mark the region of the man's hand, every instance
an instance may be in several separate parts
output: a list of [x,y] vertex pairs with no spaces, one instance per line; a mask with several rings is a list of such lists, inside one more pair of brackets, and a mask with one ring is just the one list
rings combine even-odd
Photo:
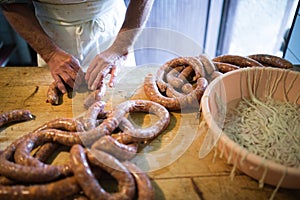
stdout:
[[67,91],[65,85],[66,84],[72,88],[77,89],[80,85],[84,79],[83,73],[80,67],[79,61],[76,58],[69,54],[65,52],[60,50],[61,51],[55,51],[48,61],[47,63],[51,72],[53,78],[54,78],[56,85],[58,88],[62,93],[66,93]]
[[112,87],[114,86],[116,77],[120,67],[122,66],[126,57],[125,55],[120,55],[119,53],[115,52],[111,49],[109,49],[97,55],[96,56],[90,64],[87,71],[85,78],[87,81],[89,89],[94,90],[100,88],[103,83],[104,79],[110,74],[111,75],[109,83],[109,86]]

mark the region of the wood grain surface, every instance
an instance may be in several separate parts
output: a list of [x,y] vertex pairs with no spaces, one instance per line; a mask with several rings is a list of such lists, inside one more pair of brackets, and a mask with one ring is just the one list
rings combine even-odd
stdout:
[[[237,170],[233,179],[229,178],[232,166],[227,164],[225,159],[214,156],[214,150],[203,159],[199,159],[198,155],[201,143],[205,135],[205,128],[198,128],[202,118],[199,119],[199,113],[195,112],[188,113],[172,112],[170,125],[161,135],[141,150],[146,155],[136,162],[142,162],[143,167],[151,166],[148,173],[155,188],[156,195],[156,199],[203,199],[207,200],[226,199],[269,199],[275,188],[274,186],[266,185],[262,188],[258,188],[258,182]],[[28,133],[44,123],[56,118],[63,117],[69,118],[78,116],[85,112],[83,105],[83,99],[87,96],[88,91],[79,92],[74,96],[69,98],[65,95],[63,99],[63,104],[58,106],[53,106],[45,102],[47,89],[52,80],[50,73],[48,68],[30,67],[6,67],[0,69],[0,86],[1,90],[0,97],[0,112],[16,109],[28,109],[36,116],[35,120],[11,125],[0,129],[0,151],[13,141],[22,135]],[[120,76],[120,80],[115,89],[108,89],[105,99],[107,103],[106,109],[110,109],[118,103],[130,99],[147,99],[143,91],[142,83],[145,73],[155,73],[155,68],[150,68],[145,70],[133,68],[129,69],[130,73]],[[300,190],[292,190],[280,188],[276,194],[275,199],[300,199]],[[132,115],[131,117],[134,122],[141,126],[146,126],[151,123],[154,118],[147,115]],[[68,153],[57,158],[56,162],[63,162]],[[154,160],[146,156],[159,152]],[[154,165],[156,161],[159,165]],[[139,70],[143,70],[142,74]],[[160,155],[163,159],[159,159]]]

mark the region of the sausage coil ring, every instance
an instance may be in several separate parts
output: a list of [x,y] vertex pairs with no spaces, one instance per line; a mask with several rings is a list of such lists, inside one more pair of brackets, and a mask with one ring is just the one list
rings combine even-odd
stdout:
[[[130,142],[140,142],[144,141],[151,140],[157,136],[163,131],[164,131],[169,124],[170,120],[170,115],[167,109],[161,105],[155,102],[147,100],[129,100],[127,101],[122,103],[116,106],[115,111],[119,113],[120,117],[120,122],[128,125],[124,127],[123,133],[124,132],[132,137]],[[134,127],[128,119],[124,118],[125,115],[130,112],[139,112],[152,113],[158,117],[158,120],[152,125],[146,128],[134,128]]]
[[179,110],[195,104],[196,101],[198,104],[208,84],[207,80],[206,79],[202,77],[197,79],[197,85],[195,89],[190,93],[181,97],[177,97],[173,98],[163,96],[160,92],[156,83],[156,78],[152,74],[148,74],[145,78],[144,83],[144,89],[145,93],[150,100],[158,103],[170,110]]
[[[185,66],[185,68],[188,66],[192,67],[192,68],[195,73],[196,80],[197,79],[201,77],[205,77],[205,72],[202,63],[198,58],[194,57],[179,57],[171,60],[167,62],[159,68],[157,72],[156,73],[157,83],[158,89],[159,87],[160,92],[165,92],[167,87],[167,84],[165,80],[166,75],[173,69],[179,66]],[[178,83],[172,83],[176,85],[175,86],[179,87],[181,83],[182,86],[186,80],[182,80],[183,76],[180,77],[182,78],[177,78],[173,81]]]
[[[94,149],[92,152],[88,151],[86,155],[84,148],[80,145],[74,145],[71,149],[71,158],[72,168],[74,172],[74,175],[84,192],[91,200],[96,199],[132,199],[135,193],[135,186],[133,177],[124,165],[114,157],[106,153]],[[109,193],[104,190],[99,183],[93,174],[90,168],[88,161],[94,165],[103,169],[114,177],[118,182],[119,191],[115,193]]]
[[137,189],[138,191],[138,198],[136,199],[145,200],[154,200],[155,198],[155,193],[150,180],[146,173],[144,172],[140,169],[134,164],[128,161],[123,162],[123,163],[133,176],[135,180]]

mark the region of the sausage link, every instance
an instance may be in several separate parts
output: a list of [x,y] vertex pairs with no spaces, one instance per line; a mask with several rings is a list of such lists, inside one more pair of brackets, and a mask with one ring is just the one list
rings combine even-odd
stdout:
[[[167,87],[167,84],[165,80],[165,76],[173,69],[179,66],[191,66],[193,70],[195,73],[195,80],[196,80],[201,77],[205,77],[205,72],[202,64],[200,60],[196,57],[177,57],[167,62],[162,66],[159,68],[156,74],[157,81],[157,85],[159,89],[161,92],[165,92]],[[180,79],[182,83],[182,81],[184,79]]]
[[52,120],[42,125],[36,129],[35,130],[34,132],[36,132],[47,129],[56,129],[68,131],[77,131],[77,130],[82,128],[80,128],[81,124],[76,120],[71,118],[58,118],[53,120]]
[[116,105],[116,110],[122,110],[127,112],[125,113],[132,112],[140,112],[151,113],[157,116],[159,118],[158,119],[155,123],[150,126],[146,128],[135,128],[127,118],[124,118],[125,114],[122,115],[121,121],[126,124],[128,126],[124,126],[122,131],[131,136],[131,142],[138,142],[151,140],[156,137],[163,131],[164,131],[169,124],[170,120],[170,115],[167,109],[158,103],[146,100],[129,100],[127,101],[122,103],[117,106]]
[[290,69],[288,68],[293,68],[293,64],[287,60],[283,58],[277,56],[265,54],[252,54],[254,55],[249,55],[248,57],[257,61],[265,65],[281,68]]
[[190,105],[189,103],[192,99],[200,101],[201,98],[208,84],[207,80],[204,77],[197,79],[197,87],[190,93],[182,97],[172,98],[166,97],[162,95],[159,91],[157,87],[155,78],[152,74],[148,74],[145,78],[144,83],[144,89],[145,93],[150,100],[158,103],[170,110],[179,110],[183,108],[185,108],[189,106],[196,106],[194,105]]
[[35,158],[30,154],[32,150],[36,147],[45,143],[46,142],[51,142],[51,139],[47,138],[43,133],[44,132],[37,132],[33,134],[32,134],[28,137],[19,143],[15,151],[14,155],[14,159],[17,164],[20,164],[26,166],[30,166],[43,168],[45,172],[49,171],[49,173],[53,171],[58,171],[63,175],[67,176],[71,174],[71,170],[69,164],[61,165],[51,165],[45,164],[39,160]]
[[128,169],[135,179],[137,187],[138,192],[138,196],[137,199],[142,200],[151,200],[155,199],[155,191],[153,187],[149,178],[145,172],[144,172],[134,164],[128,161],[123,162],[123,163],[127,169]]
[[76,177],[67,177],[67,178],[60,180],[48,183],[31,185],[28,186],[26,185],[0,186],[0,199],[3,200],[42,200],[40,199],[47,200],[51,200],[55,199],[60,200],[64,200],[68,197],[72,196],[79,193],[80,191],[80,187],[75,178]]
[[58,149],[59,145],[58,143],[48,142],[44,144],[35,152],[34,157],[35,158],[42,162],[46,162],[47,159]]
[[96,90],[92,92],[85,98],[84,103],[84,107],[87,109],[96,102],[99,101],[101,101],[104,96],[106,91],[106,87],[105,84],[102,84],[101,88]]
[[181,79],[177,78],[177,77],[184,68],[184,66],[179,66],[177,67],[176,67],[170,71],[170,72],[166,74],[166,79],[169,85],[170,85],[176,88],[181,88],[184,83],[185,82]]
[[31,120],[35,118],[29,110],[12,110],[0,114],[0,127],[6,125],[10,123],[16,122],[25,121]]
[[14,142],[7,147],[0,156],[0,174],[10,179],[23,182],[34,183],[49,181],[55,180],[56,179],[61,175],[60,171],[56,168],[51,168],[50,170],[45,168],[28,166],[21,165],[13,162],[12,160],[16,147],[19,143],[20,142],[28,137],[27,135],[23,137]]
[[255,60],[252,59],[252,58],[236,55],[230,55],[226,54],[228,55],[221,55],[216,57],[211,60],[214,62],[220,62],[227,63],[239,66],[240,67],[263,67],[263,65]]
[[194,70],[191,66],[188,66],[186,67],[182,70],[178,76],[178,78],[182,80],[182,81],[186,83],[187,82],[189,82],[193,80],[193,76],[195,75],[195,71]]
[[239,66],[227,63],[217,62],[213,62],[220,72],[224,73],[228,73],[227,72],[235,70],[240,68]]
[[213,81],[214,79],[221,75],[222,75],[224,74],[218,71],[214,71],[209,78],[209,83]]
[[55,82],[52,82],[49,86],[47,93],[47,96],[46,103],[50,103],[52,105],[59,105],[61,100],[61,98],[60,100],[62,94],[57,87]]
[[95,128],[96,127],[98,115],[103,112],[105,106],[105,102],[101,101],[97,101],[91,105],[86,112],[82,120],[83,125],[85,130],[90,130]]
[[180,97],[184,95],[185,94],[183,94],[179,92],[174,88],[173,87],[172,85],[168,85],[167,89],[166,90],[166,96],[171,98]]
[[0,188],[2,184],[3,185],[14,185],[16,182],[15,181],[8,178],[4,176],[0,175]]
[[136,155],[137,151],[137,146],[123,144],[119,142],[111,136],[107,135],[108,136],[104,136],[97,140],[92,146],[92,150],[95,149],[103,151],[112,155],[118,159],[121,160],[129,160],[133,158]]
[[167,65],[164,65],[159,68],[158,69],[156,73],[157,81],[157,85],[159,89],[161,92],[165,92],[167,87],[167,83],[166,82],[164,79],[165,79],[165,73],[166,75],[165,68],[171,69],[172,68],[165,66]]
[[[75,176],[77,180],[84,192],[91,200],[95,199],[99,200],[104,199],[132,199],[134,195],[135,191],[135,187],[133,178],[130,173],[125,166],[120,163],[116,158],[106,153],[94,149],[92,152],[88,151],[86,156],[84,148],[80,145],[74,145],[71,149],[71,159],[72,167]],[[104,190],[98,182],[91,170],[88,161],[94,165],[103,169],[114,177],[118,182],[119,187],[119,191],[115,193],[109,193]]]
[[188,94],[193,91],[193,85],[189,83],[187,83],[183,85],[181,89],[182,90],[184,94]]
[[217,70],[216,66],[215,66],[210,58],[205,54],[201,54],[197,57],[199,57],[203,65],[206,72],[206,75],[209,76],[215,71]]

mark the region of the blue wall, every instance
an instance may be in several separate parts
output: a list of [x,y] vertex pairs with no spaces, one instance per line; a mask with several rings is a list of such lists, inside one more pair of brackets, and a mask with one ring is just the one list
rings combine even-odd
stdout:
[[289,41],[288,42],[287,50],[286,51],[284,57],[295,65],[300,65],[300,14],[299,5],[298,5],[297,12],[292,29],[292,30]]

